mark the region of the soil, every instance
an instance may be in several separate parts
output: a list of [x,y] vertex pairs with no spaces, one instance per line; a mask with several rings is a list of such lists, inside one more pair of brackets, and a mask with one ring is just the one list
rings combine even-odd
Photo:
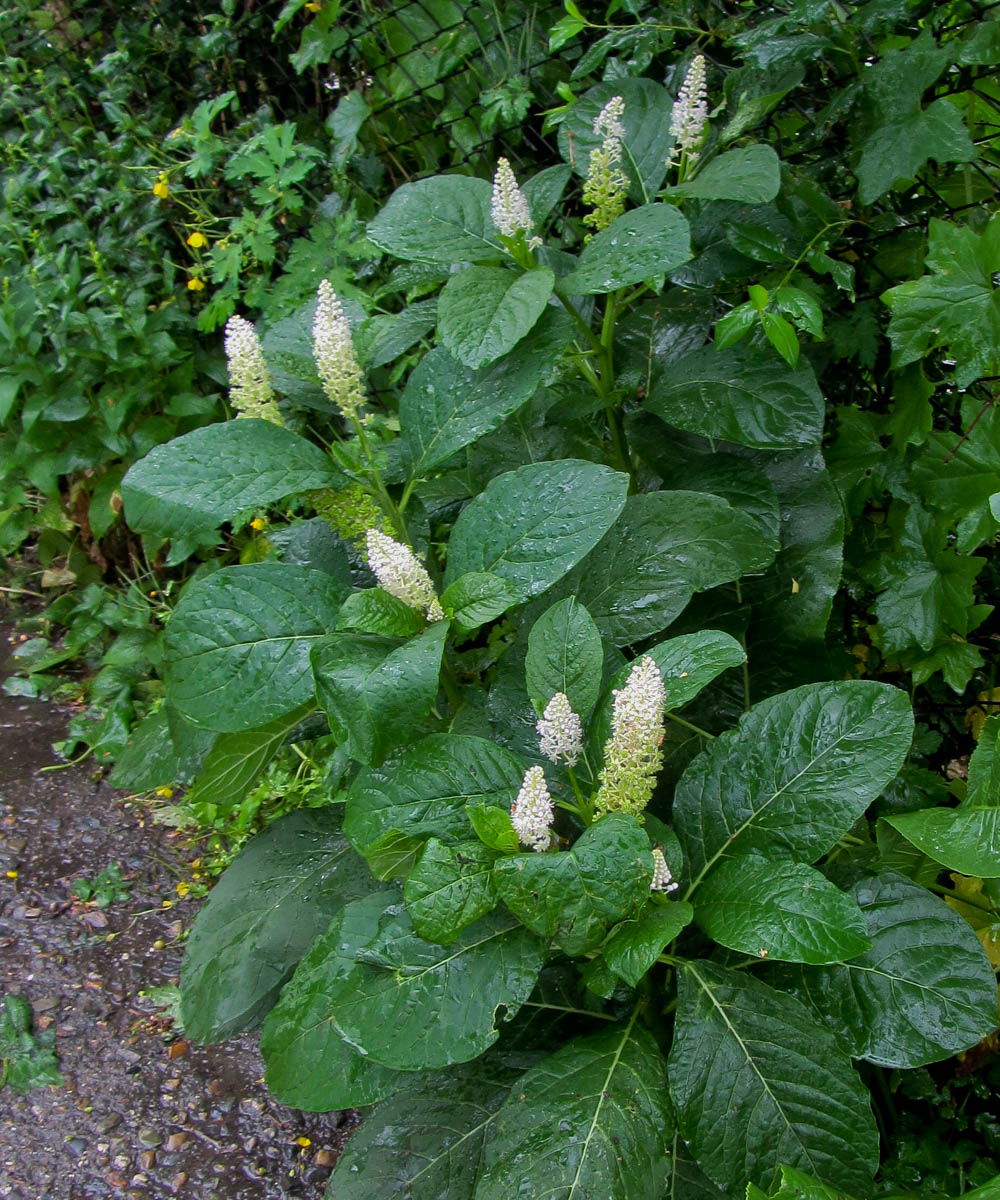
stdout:
[[[67,714],[41,702],[0,696],[0,995],[15,993],[31,1002],[36,1028],[52,1030],[64,1083],[19,1094],[0,1088],[0,1197],[4,1200],[170,1200],[321,1200],[329,1173],[358,1117],[352,1113],[307,1114],[274,1103],[262,1084],[263,1064],[251,1035],[211,1047],[191,1045],[142,991],[176,984],[182,955],[181,933],[192,923],[199,901],[177,896],[177,881],[191,876],[175,835],[150,821],[147,810],[108,788],[84,765],[66,767],[52,754],[51,743],[64,736]],[[112,863],[119,864],[129,895],[103,909],[77,899],[70,889],[75,879],[92,879]],[[0,633],[0,663],[5,658],[11,634]]]

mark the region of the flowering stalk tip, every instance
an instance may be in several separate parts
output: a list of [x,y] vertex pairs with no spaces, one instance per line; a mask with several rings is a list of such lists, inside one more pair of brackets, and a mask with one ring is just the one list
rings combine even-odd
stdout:
[[695,161],[704,137],[708,119],[705,59],[701,54],[693,59],[672,109],[670,131],[674,137],[675,143],[669,162],[675,162],[682,154]]
[[366,539],[368,562],[381,588],[411,607],[424,609],[429,622],[443,619],[444,614],[428,572],[409,547],[394,540],[376,529],[368,529]]
[[361,370],[354,351],[349,324],[341,304],[328,280],[320,281],[313,327],[313,350],[318,373],[326,395],[347,420],[356,421],[366,400]]
[[[529,234],[534,226],[527,199],[518,185],[513,171],[507,159],[501,156],[494,177],[491,206],[492,222],[503,237],[514,239],[520,233]],[[532,243],[538,244],[538,239],[532,239]]]
[[549,702],[542,717],[536,724],[541,752],[553,762],[561,762],[571,767],[575,765],[582,751],[583,730],[580,717],[574,712],[566,695],[560,692],[555,694]]
[[664,733],[664,712],[666,693],[661,674],[654,660],[647,655],[634,664],[625,687],[613,690],[612,735],[605,744],[604,765],[600,777],[600,787],[594,802],[599,815],[616,811],[638,814],[645,808],[652,796],[656,776],[662,765],[661,745]]
[[233,316],[226,323],[224,344],[230,380],[230,399],[238,417],[248,417],[261,419],[283,426],[283,420],[277,407],[262,350],[253,325],[241,317]]
[[655,847],[652,851],[654,870],[650,887],[652,891],[670,892],[677,891],[679,884],[673,880],[672,874],[663,854],[662,847]]
[[620,167],[624,129],[621,119],[626,104],[621,96],[614,96],[602,109],[594,121],[593,133],[602,139],[601,144],[590,152],[588,173],[583,187],[583,200],[593,207],[593,211],[584,217],[584,222],[599,231],[611,224],[624,210],[627,187],[627,179]]
[[535,766],[526,771],[519,794],[511,807],[511,820],[521,845],[532,847],[537,853],[548,849],[552,840],[551,826],[554,818],[554,807],[546,782],[543,770],[540,766]]

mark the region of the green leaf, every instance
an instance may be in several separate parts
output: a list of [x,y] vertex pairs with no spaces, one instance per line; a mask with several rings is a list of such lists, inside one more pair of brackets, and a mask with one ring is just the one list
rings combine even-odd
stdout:
[[545,266],[522,273],[498,267],[473,266],[451,276],[440,295],[438,327],[443,344],[458,360],[473,369],[494,361],[510,351],[534,326],[547,305],[555,283],[554,273]]
[[951,870],[982,879],[1000,878],[1000,792],[994,792],[992,805],[951,809],[936,808],[886,817],[886,821],[924,854]]
[[436,697],[448,622],[440,621],[400,646],[396,640],[369,634],[336,634],[313,649],[312,662],[318,700],[329,720],[331,729],[350,757],[365,764],[382,762],[391,749],[412,739],[420,731]]
[[428,1077],[420,1077],[366,1115],[361,1127],[352,1136],[331,1177],[329,1187],[339,1200],[387,1200],[395,1196],[405,1196],[412,1200],[467,1200],[472,1196],[481,1165],[484,1140],[489,1137],[498,1110],[522,1071],[494,1053]]
[[425,942],[415,932],[404,906],[390,904],[383,912],[373,933],[370,922],[355,923],[350,905],[345,911],[341,932],[326,971],[325,1000],[331,1019],[346,1041],[374,1061],[403,1071],[439,1067],[469,1060],[484,1052],[499,1036],[498,1022],[511,1018],[530,995],[545,958],[543,943],[500,909],[464,929],[447,947]]
[[680,1132],[704,1173],[729,1196],[741,1195],[748,1179],[766,1184],[779,1163],[804,1167],[837,1187],[868,1196],[878,1160],[878,1136],[867,1093],[834,1035],[817,1025],[808,1011],[799,1001],[744,974],[701,961],[683,963],[678,972],[678,1005],[673,1046],[668,1061],[671,1094],[677,1107]]
[[561,1200],[659,1200],[671,1172],[669,1151],[673,1120],[663,1059],[652,1035],[634,1022],[573,1039],[522,1076],[499,1112],[484,1149],[484,1170],[474,1200],[518,1200],[526,1196],[557,1197]]
[[759,449],[793,449],[820,444],[826,407],[810,367],[805,361],[793,370],[743,343],[718,352],[710,346],[687,356],[653,376],[645,407],[674,428]]
[[[861,145],[861,156],[856,169],[859,200],[864,205],[869,205],[899,184],[914,179],[930,158],[938,163],[975,161],[976,150],[966,129],[959,109],[946,98],[933,101],[926,109],[915,108],[895,113],[881,124]],[[908,90],[914,104],[919,104],[919,91],[911,84]]]
[[62,1086],[65,1082],[58,1069],[58,1060],[52,1048],[54,1031],[32,1033],[32,1011],[29,1002],[19,995],[7,994],[0,1009],[0,1086],[5,1085],[16,1093],[27,1093],[32,1087],[47,1086]]
[[543,225],[558,203],[572,175],[571,167],[562,164],[558,164],[544,169],[522,182],[522,190],[527,200],[536,231]]
[[724,350],[737,343],[752,329],[757,319],[757,310],[751,303],[744,303],[734,308],[715,324],[713,345],[716,351]]
[[959,914],[925,889],[892,871],[860,880],[850,891],[864,912],[872,949],[844,964],[799,969],[809,1000],[833,1027],[850,1032],[852,1054],[885,1067],[911,1068],[939,1061],[972,1046],[996,1027],[997,981],[976,934]]
[[800,349],[797,336],[791,324],[782,317],[774,313],[768,312],[762,312],[760,316],[762,328],[769,342],[794,370],[798,362]]
[[314,694],[309,655],[313,645],[335,628],[339,607],[348,589],[323,572],[279,563],[226,567],[188,585],[171,617],[165,641],[165,676],[167,701],[194,725],[226,732],[258,728],[304,703]]
[[638,494],[628,498],[620,518],[566,584],[588,609],[602,635],[618,646],[634,643],[667,627],[682,611],[697,592],[737,579],[748,571],[762,571],[772,560],[775,547],[762,533],[753,518],[733,508],[720,496],[679,490]]
[[500,577],[488,573],[470,572],[456,579],[444,592],[441,597],[442,608],[453,620],[459,630],[468,633],[501,615],[518,602],[517,598]]
[[155,448],[128,471],[120,485],[127,521],[135,532],[188,541],[210,538],[220,525],[289,496],[312,489],[344,486],[344,477],[323,450],[295,434],[270,422],[247,418],[202,427]]
[[426,842],[422,855],[404,885],[404,897],[414,928],[424,940],[443,944],[453,940],[468,925],[493,909],[497,902],[492,876],[496,853],[479,842],[465,842],[451,848],[434,837]]
[[108,781],[111,786],[133,792],[142,792],[173,784],[189,784],[214,744],[215,736],[211,732],[193,731],[197,744],[189,747],[179,744],[172,734],[166,708],[161,708],[146,717],[130,731],[127,748],[119,755]]
[[695,919],[701,929],[719,944],[746,954],[778,960],[822,964],[853,958],[870,948],[864,918],[856,903],[811,867],[793,862],[770,862],[755,853],[719,863],[698,888]]
[[402,185],[393,194],[383,209],[368,225],[368,237],[376,246],[404,260],[447,264],[498,259],[503,253],[494,240],[496,233],[490,213],[491,189],[488,181],[455,175],[433,177]]
[[415,865],[425,845],[425,840],[404,834],[394,829],[389,829],[380,837],[364,849],[363,856],[375,878],[382,881],[399,878],[406,879]]
[[683,902],[660,903],[650,902],[637,919],[622,923],[613,930],[602,950],[604,959],[610,968],[630,986],[635,987],[657,960],[664,949],[693,920],[694,912],[691,905]]
[[988,717],[981,728],[976,746],[969,760],[966,795],[962,804],[962,809],[984,808],[1000,805],[1000,716]]
[[770,146],[758,144],[725,152],[711,160],[700,169],[694,179],[668,190],[672,198],[676,195],[701,200],[729,200],[752,204],[766,204],[776,197],[780,188],[780,162],[776,153]]
[[525,767],[517,756],[485,739],[447,734],[432,734],[410,749],[396,755],[381,767],[361,772],[348,793],[345,833],[361,852],[389,829],[397,829],[411,836],[435,836],[451,844],[468,839],[467,804],[486,804],[508,810],[522,783]]
[[400,426],[413,463],[413,475],[417,478],[446,461],[451,455],[493,430],[529,400],[573,336],[569,317],[552,309],[544,313],[533,330],[521,342],[516,353],[474,370],[463,365],[443,347],[436,347],[425,355],[409,377],[400,402]]
[[219,1040],[256,1024],[273,1004],[279,989],[315,936],[327,926],[333,913],[345,902],[366,894],[374,885],[368,870],[340,832],[340,810],[305,810],[280,818],[248,844],[215,885],[197,916],[187,946],[181,974],[182,1010],[185,1033],[200,1041]]
[[906,694],[891,686],[868,681],[847,681],[804,686],[772,697],[754,706],[740,721],[738,727],[717,737],[687,768],[676,789],[672,819],[696,884],[722,858],[757,851],[766,856],[815,861],[834,845],[897,774],[911,745],[914,718]]
[[823,319],[822,310],[816,299],[801,289],[790,286],[782,286],[775,294],[775,302],[779,310],[789,316],[796,325],[818,338],[823,339]]
[[631,915],[648,897],[653,868],[647,835],[632,816],[613,812],[590,826],[567,852],[523,854],[498,860],[495,870],[496,889],[503,902],[533,932],[553,940],[555,947],[574,957],[592,950],[600,943],[609,925]]
[[492,805],[476,804],[468,804],[466,808],[467,815],[477,836],[484,845],[494,850],[505,853],[516,853],[519,848],[519,839],[513,827],[509,811]]
[[379,588],[370,588],[348,595],[339,609],[336,631],[350,630],[392,638],[411,638],[419,632],[424,623],[421,612]]
[[446,586],[468,571],[484,571],[502,577],[521,602],[541,593],[569,572],[593,547],[616,520],[625,502],[629,477],[600,465],[571,458],[553,462],[532,463],[494,478],[481,493],[464,508],[454,526],[450,540],[445,581]]
[[532,627],[529,635],[525,665],[526,685],[529,698],[543,709],[556,693],[562,692],[568,697],[571,707],[581,718],[585,718],[597,700],[601,684],[604,656],[600,634],[586,608],[571,596],[548,608]]
[[677,209],[665,204],[648,204],[624,214],[590,240],[585,246],[574,269],[559,281],[560,289],[572,295],[604,294],[667,273],[691,259],[690,234],[687,221]]
[[649,79],[624,76],[597,85],[586,92],[570,109],[559,128],[559,149],[562,156],[580,176],[587,176],[591,151],[601,146],[601,137],[594,132],[594,121],[603,107],[617,94],[625,100],[625,108],[621,118],[624,129],[622,167],[629,181],[630,195],[635,203],[648,203],[661,186],[667,171],[667,163],[674,140],[670,128],[673,101],[666,89]]
[[965,387],[979,377],[997,373],[1000,355],[1000,288],[994,286],[995,276],[1000,269],[1000,214],[995,214],[981,234],[969,228],[931,218],[926,263],[932,273],[891,288],[881,296],[892,312],[888,333],[893,349],[893,367],[897,368],[919,360],[935,348],[947,349],[957,362],[955,385]]
[[328,980],[350,971],[354,962],[338,952],[347,920],[356,937],[361,930],[374,937],[385,906],[397,898],[397,892],[379,892],[351,903],[333,917],[327,929],[316,938],[263,1024],[260,1047],[266,1064],[266,1083],[279,1102],[309,1111],[329,1111],[375,1103],[412,1079],[367,1058],[343,1038],[333,1022],[327,995]]

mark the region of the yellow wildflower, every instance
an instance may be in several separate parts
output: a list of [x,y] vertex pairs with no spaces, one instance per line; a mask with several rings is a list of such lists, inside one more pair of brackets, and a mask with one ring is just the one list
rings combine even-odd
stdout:
[[8,870],[6,873],[6,877],[11,880],[16,880],[18,877],[18,872],[15,870]]
[[296,1140],[297,1145],[303,1148],[308,1148],[312,1144],[310,1138],[304,1136],[300,1136]]
[[154,196],[160,199],[166,199],[169,194],[169,187],[165,173],[161,172],[158,176],[154,184],[152,189]]
[[204,290],[205,284],[200,278],[192,278],[187,281],[187,289],[194,292]]
[[193,248],[199,249],[207,245],[207,239],[200,231],[195,231],[186,238],[186,243]]
[[314,0],[310,0],[305,5],[306,10],[313,13],[317,13],[321,11],[321,4],[316,2]]
[[250,526],[254,531],[259,532],[265,528],[265,521],[261,518],[255,518],[250,522]]
[[176,891],[179,896],[183,897],[189,892],[190,886],[187,882],[181,881],[176,884]]

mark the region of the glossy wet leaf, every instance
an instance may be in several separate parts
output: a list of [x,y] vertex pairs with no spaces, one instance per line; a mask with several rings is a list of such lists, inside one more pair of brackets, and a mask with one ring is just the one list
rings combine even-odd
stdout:
[[625,502],[629,477],[603,466],[571,458],[553,462],[532,463],[496,477],[462,510],[452,532],[444,584],[448,585],[468,571],[485,571],[501,577],[522,602],[544,591],[574,567],[611,527]]
[[344,601],[338,614],[337,631],[352,630],[362,633],[381,635],[386,638],[409,638],[415,636],[424,624],[423,613],[379,588],[369,588],[351,594]]
[[661,1200],[670,1171],[669,1149],[674,1126],[663,1058],[651,1034],[632,1020],[613,1028],[574,1038],[520,1077],[499,1113],[484,1148],[484,1171],[475,1192],[475,1200],[521,1200],[526,1196],[547,1196],[564,1200]]
[[633,914],[648,896],[653,867],[648,838],[635,818],[614,812],[589,826],[568,851],[523,854],[498,860],[494,876],[497,893],[510,910],[534,933],[552,939],[555,947],[574,957],[596,948],[610,925]]
[[254,729],[291,711],[311,698],[314,690],[308,656],[313,646],[335,628],[340,604],[348,590],[324,572],[277,563],[260,564],[226,567],[188,585],[172,615],[166,634],[165,675],[167,700],[192,724],[223,732]]
[[312,658],[317,697],[340,744],[354,760],[364,763],[380,763],[391,749],[414,739],[421,732],[438,692],[442,654],[449,625],[441,620],[404,643],[370,634],[338,633],[315,648]]
[[461,362],[474,369],[494,361],[509,352],[532,329],[547,305],[555,282],[553,272],[545,266],[525,272],[514,271],[498,267],[474,266],[450,277],[440,296],[438,329],[444,346]]
[[434,837],[427,841],[418,862],[411,871],[404,887],[404,897],[410,917],[418,934],[426,940],[444,944],[454,939],[462,929],[494,908],[498,902],[493,881],[493,869],[497,854],[478,841],[464,842],[450,848]]
[[897,774],[912,743],[913,718],[907,694],[891,686],[866,680],[807,685],[772,697],[756,705],[740,721],[738,727],[717,737],[687,768],[676,789],[672,817],[693,877],[699,881],[720,859],[757,851],[767,857],[814,861],[834,845]]
[[670,190],[672,195],[680,195],[700,200],[729,200],[752,204],[764,204],[774,199],[780,189],[780,161],[771,146],[759,144],[728,151],[711,160],[700,169],[694,179]]
[[836,1187],[867,1196],[878,1161],[878,1136],[867,1093],[836,1037],[821,1027],[799,1001],[745,974],[700,961],[684,963],[678,971],[678,1004],[673,1045],[668,1060],[671,1095],[677,1108],[679,1129],[703,1172],[728,1195],[742,1194],[748,1180],[766,1185],[780,1163],[803,1168],[820,1175]]
[[459,630],[466,632],[472,632],[484,624],[500,616],[517,602],[517,598],[499,576],[480,572],[470,572],[457,579],[442,593],[441,604],[446,614],[450,614]]
[[599,695],[604,659],[601,637],[587,609],[571,595],[547,609],[537,620],[529,633],[525,667],[526,685],[529,698],[544,708],[555,694],[560,692],[566,695],[574,711],[583,718],[590,712]]
[[215,1041],[255,1025],[272,1006],[280,988],[315,937],[327,926],[333,913],[345,903],[369,892],[375,885],[365,865],[342,834],[340,809],[301,811],[281,818],[251,840],[216,883],[194,921],[181,972],[182,1012],[185,1032],[198,1041]]
[[368,237],[377,246],[404,260],[447,264],[499,259],[503,252],[495,240],[496,233],[490,214],[491,187],[488,181],[455,175],[442,175],[404,184],[395,191],[379,214],[367,226]]
[[574,269],[558,281],[559,289],[571,295],[603,294],[665,274],[691,259],[690,233],[687,221],[677,209],[665,204],[648,204],[626,212],[605,229],[595,235],[585,246]]
[[392,827],[412,836],[435,836],[449,843],[467,840],[469,833],[466,804],[486,804],[508,810],[522,783],[526,765],[512,753],[484,738],[433,733],[411,748],[393,756],[383,766],[362,771],[349,791],[344,831],[360,851]]
[[661,903],[652,900],[635,919],[623,923],[614,929],[602,949],[603,958],[610,968],[631,986],[635,987],[668,945],[693,920],[694,912],[691,905],[680,901]]
[[488,804],[471,803],[466,806],[466,813],[476,835],[484,845],[494,850],[506,853],[518,852],[519,844],[518,836],[513,827],[509,810]]
[[710,938],[731,949],[763,958],[818,964],[851,959],[871,948],[864,918],[856,902],[814,869],[798,862],[768,861],[755,853],[720,862],[700,885],[696,894],[695,921]]

